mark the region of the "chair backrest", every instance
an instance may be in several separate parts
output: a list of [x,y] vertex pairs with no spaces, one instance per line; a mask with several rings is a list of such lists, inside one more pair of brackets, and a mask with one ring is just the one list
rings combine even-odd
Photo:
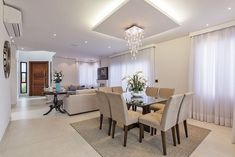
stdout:
[[97,99],[97,104],[101,114],[102,114],[106,117],[112,118],[110,117],[112,117],[111,114],[111,110],[110,106],[109,101],[105,93],[105,92],[100,91],[96,91],[97,95],[96,93]]
[[176,123],[180,123],[183,122],[183,121],[188,119],[189,115],[189,108],[192,103],[193,95],[193,93],[191,92],[187,92],[189,93],[185,93],[184,97],[181,104],[178,115],[178,122]]
[[120,123],[125,124],[127,121],[127,116],[128,112],[126,102],[121,94],[115,93],[106,93],[107,96],[109,100],[111,108],[112,119]]
[[145,92],[147,96],[156,97],[158,96],[158,88],[156,87],[146,87],[146,91]]
[[170,97],[167,102],[164,109],[161,122],[161,129],[164,131],[166,131],[172,127],[176,125],[177,121],[178,114],[181,103],[184,96],[183,94],[178,94],[180,95],[175,95]]
[[123,88],[120,86],[115,86],[117,87],[112,87],[112,92],[118,93],[121,94],[123,93]]
[[99,86],[98,91],[108,92],[112,92],[112,88],[110,87],[100,87]]
[[173,88],[159,88],[158,96],[161,98],[169,99],[170,97],[174,95],[174,93],[175,89]]

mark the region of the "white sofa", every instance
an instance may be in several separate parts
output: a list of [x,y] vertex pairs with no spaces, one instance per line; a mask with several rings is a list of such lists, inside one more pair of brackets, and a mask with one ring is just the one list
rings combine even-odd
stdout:
[[76,114],[88,112],[98,110],[97,102],[96,97],[96,89],[85,89],[81,90],[77,90],[76,92],[76,95],[71,95],[67,97],[64,101],[64,108],[69,115],[76,115]]

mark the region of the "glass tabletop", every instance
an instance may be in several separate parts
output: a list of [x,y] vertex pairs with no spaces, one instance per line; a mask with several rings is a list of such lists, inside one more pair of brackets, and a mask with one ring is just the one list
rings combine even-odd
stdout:
[[126,101],[127,104],[131,105],[140,106],[138,107],[144,106],[148,106],[152,104],[163,102],[167,101],[167,99],[161,98],[156,98],[148,96],[145,93],[143,96],[139,97],[134,97],[130,94],[132,93],[123,93],[123,96]]

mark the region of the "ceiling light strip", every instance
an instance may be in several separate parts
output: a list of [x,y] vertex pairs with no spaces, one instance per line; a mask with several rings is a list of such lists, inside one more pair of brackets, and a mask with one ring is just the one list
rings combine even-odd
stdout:
[[223,24],[211,27],[198,31],[190,33],[189,36],[191,37],[207,33],[223,29],[228,28],[234,26],[235,26],[235,21],[234,20]]

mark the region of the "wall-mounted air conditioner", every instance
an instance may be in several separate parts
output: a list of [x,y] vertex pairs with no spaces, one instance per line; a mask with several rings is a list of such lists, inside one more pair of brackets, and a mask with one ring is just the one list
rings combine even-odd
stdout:
[[4,18],[4,23],[6,28],[9,35],[10,36],[14,37],[18,37],[22,35],[22,12],[12,7],[6,5],[5,4],[3,8],[4,10],[3,14]]

